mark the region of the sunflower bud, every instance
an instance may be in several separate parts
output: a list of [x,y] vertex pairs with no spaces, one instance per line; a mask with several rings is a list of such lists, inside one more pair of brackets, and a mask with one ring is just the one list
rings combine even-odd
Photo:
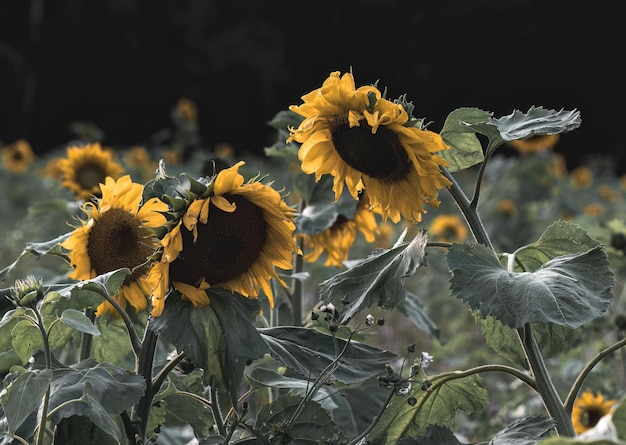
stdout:
[[43,280],[39,279],[38,281],[34,276],[29,276],[23,280],[16,280],[10,299],[17,307],[35,307],[36,303],[43,298],[44,294],[43,284]]

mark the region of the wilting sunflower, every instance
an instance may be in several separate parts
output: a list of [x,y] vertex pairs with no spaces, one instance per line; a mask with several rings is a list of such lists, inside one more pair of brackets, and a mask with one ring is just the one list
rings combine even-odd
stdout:
[[238,170],[245,162],[241,161],[232,167],[220,171],[213,180],[212,190],[207,197],[194,199],[184,211],[180,220],[162,239],[162,259],[151,272],[161,284],[153,291],[152,316],[159,316],[164,308],[164,299],[170,288],[170,284],[197,308],[210,303],[205,290],[212,286],[228,289],[249,297],[258,298],[260,287],[273,307],[273,294],[270,284],[271,277],[282,285],[287,285],[277,274],[275,267],[287,270],[292,268],[293,253],[297,250],[293,236],[295,229],[295,209],[289,207],[278,192],[269,186],[256,181],[246,183]]
[[537,135],[523,139],[512,140],[508,142],[513,148],[517,150],[520,154],[527,155],[550,150],[556,145],[560,138],[560,134],[550,134],[548,135]]
[[466,226],[459,216],[455,215],[440,215],[434,218],[430,226],[429,233],[439,240],[448,242],[463,241],[468,237],[468,230]]
[[572,413],[572,421],[576,434],[580,434],[594,427],[603,416],[610,413],[613,406],[617,400],[606,400],[602,394],[598,392],[596,396],[590,389],[587,389],[575,400]]
[[99,143],[94,143],[83,146],[67,147],[67,156],[60,161],[58,167],[62,173],[62,180],[61,185],[67,188],[73,192],[77,199],[87,200],[93,196],[100,196],[100,184],[105,182],[107,176],[117,180],[125,173],[124,168],[118,163],[114,161],[111,152],[102,149]]
[[[102,197],[95,202],[87,201],[82,208],[87,217],[61,246],[70,251],[70,262],[74,270],[68,277],[78,280],[87,280],[120,268],[129,268],[132,272],[126,278],[115,299],[125,310],[128,302],[137,312],[147,308],[148,298],[156,284],[148,278],[149,259],[159,247],[159,240],[151,229],[163,226],[166,220],[162,212],[166,212],[169,206],[155,198],[148,200],[141,205],[143,186],[132,182],[130,176],[126,175],[117,180],[107,176],[104,184],[101,184]],[[119,316],[110,303],[105,300],[97,309],[96,315],[100,316],[109,311],[115,316]]]
[[298,153],[302,170],[307,174],[315,173],[317,180],[324,174],[331,174],[334,178],[333,189],[337,200],[341,195],[345,184],[355,200],[362,189],[367,190],[371,208],[378,208],[384,220],[399,221],[401,215],[410,221],[421,221],[421,214],[425,212],[424,205],[438,206],[440,202],[437,198],[438,191],[451,184],[439,169],[448,163],[435,153],[449,148],[439,134],[418,127],[419,121],[411,118],[403,104],[384,99],[381,93],[375,86],[363,86],[356,89],[352,74],[333,72],[320,88],[302,96],[304,103],[298,106],[292,105],[289,109],[305,118],[298,127],[289,129],[291,134],[287,142],[295,141],[302,144]]
[[349,250],[355,243],[357,234],[357,230],[362,233],[368,243],[373,243],[380,233],[374,212],[368,209],[367,199],[361,196],[355,213],[352,218],[348,218],[340,214],[332,225],[328,228],[313,236],[303,235],[305,242],[305,251],[304,260],[308,262],[316,262],[322,254],[326,254],[325,266],[343,267],[343,262],[348,259]]
[[2,148],[2,157],[3,163],[8,170],[14,173],[18,173],[19,174],[24,173],[28,170],[35,160],[35,155],[28,141],[20,139]]

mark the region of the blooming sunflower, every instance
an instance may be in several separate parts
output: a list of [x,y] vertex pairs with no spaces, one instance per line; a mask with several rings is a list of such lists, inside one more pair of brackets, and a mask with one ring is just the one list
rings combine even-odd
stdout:
[[8,170],[14,173],[18,173],[19,174],[24,173],[28,170],[35,160],[35,155],[28,141],[20,139],[2,148],[2,157],[3,163]]
[[613,406],[617,400],[606,400],[602,394],[598,392],[596,396],[590,389],[587,389],[575,400],[572,413],[572,421],[576,434],[580,434],[594,427],[603,416],[610,413]]
[[[102,197],[95,202],[87,201],[82,208],[87,217],[60,246],[70,251],[70,263],[74,269],[68,277],[78,280],[87,280],[120,268],[129,268],[132,272],[125,280],[114,299],[125,309],[128,302],[137,312],[147,307],[148,298],[156,284],[148,278],[148,258],[153,255],[159,246],[159,240],[151,230],[161,226],[167,221],[163,214],[169,207],[154,197],[139,206],[142,198],[143,185],[132,182],[130,176],[126,175],[116,180],[109,176],[101,186]],[[106,301],[98,306],[96,315],[101,316],[110,310],[114,316],[119,316],[110,303]]]
[[215,286],[235,291],[247,297],[257,298],[261,288],[273,307],[273,295],[269,280],[273,278],[282,285],[287,285],[277,274],[274,267],[287,270],[292,268],[293,253],[297,250],[293,237],[296,210],[286,204],[279,193],[267,185],[254,181],[246,183],[238,170],[245,162],[241,161],[231,167],[221,170],[206,190],[211,190],[205,197],[194,198],[184,211],[180,220],[161,240],[162,248],[161,260],[152,271],[159,283],[153,293],[152,306],[152,316],[159,316],[164,308],[164,300],[170,288],[170,284],[197,308],[210,303],[205,289]]
[[345,184],[355,200],[361,190],[367,189],[371,208],[378,208],[384,220],[399,221],[401,215],[410,221],[421,221],[421,214],[425,212],[424,205],[438,206],[440,202],[437,198],[438,191],[451,184],[443,175],[439,167],[448,165],[446,161],[435,153],[449,148],[439,134],[414,126],[417,120],[411,119],[403,104],[386,100],[375,86],[363,86],[356,89],[352,74],[333,72],[324,82],[322,87],[302,96],[303,104],[290,106],[290,110],[305,118],[297,128],[289,128],[290,135],[286,142],[296,141],[301,144],[298,154],[302,170],[307,174],[315,173],[317,180],[324,174],[330,174],[334,177],[333,189],[337,200],[341,195]]
[[376,221],[374,212],[369,209],[366,200],[362,194],[359,200],[354,216],[350,218],[340,214],[331,226],[317,234],[311,236],[303,234],[305,242],[305,250],[310,250],[304,254],[303,259],[308,262],[316,262],[322,254],[326,254],[325,266],[343,267],[343,262],[348,259],[349,250],[353,245],[356,240],[357,230],[362,233],[368,243],[373,243],[380,232]]
[[77,199],[88,199],[92,196],[99,196],[101,191],[100,184],[105,182],[107,176],[118,180],[124,173],[124,169],[121,165],[114,161],[111,152],[102,149],[99,143],[95,143],[77,147],[67,147],[67,157],[59,161],[58,167],[62,173],[62,177],[61,185],[72,191],[75,195]]
[[560,138],[560,134],[550,134],[546,135],[537,135],[523,139],[512,140],[508,142],[509,144],[521,154],[525,155],[534,154],[539,152],[551,150],[556,145]]
[[435,236],[439,239],[446,242],[459,241],[464,241],[468,235],[468,229],[459,216],[455,215],[438,215],[432,222],[429,231],[429,233]]

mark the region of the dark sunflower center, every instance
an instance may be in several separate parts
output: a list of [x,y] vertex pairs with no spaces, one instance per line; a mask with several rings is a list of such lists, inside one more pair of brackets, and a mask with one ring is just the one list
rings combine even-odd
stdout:
[[198,236],[194,244],[193,239],[193,234],[182,225],[183,249],[178,259],[170,264],[170,275],[173,280],[196,285],[204,277],[207,283],[213,285],[227,282],[240,276],[247,271],[258,259],[266,242],[267,234],[267,224],[264,218],[262,209],[238,195],[223,195],[227,200],[236,204],[236,209],[233,213],[224,212],[210,203],[208,224],[197,224]]
[[22,152],[16,150],[12,153],[12,157],[13,161],[17,162],[21,162],[24,158]]
[[106,177],[106,173],[103,168],[99,165],[95,164],[86,164],[78,168],[76,172],[76,182],[85,190],[90,190],[95,187],[97,188],[100,183],[104,183]]
[[[153,252],[150,246],[146,243],[146,239],[150,234],[146,228],[142,227],[139,220],[133,215],[122,209],[113,208],[101,214],[90,230],[88,238],[87,251],[92,268],[98,275],[124,267],[132,269],[143,263]],[[136,271],[125,278],[127,283],[135,280],[141,275],[141,271]]]
[[372,128],[365,121],[361,121],[360,126],[351,128],[348,122],[341,122],[331,130],[333,145],[344,162],[356,170],[366,174],[383,182],[390,183],[400,180],[406,176],[410,170],[411,166],[410,160],[396,133],[380,125],[375,135],[371,133]]
[[587,408],[584,413],[583,418],[584,416],[583,422],[586,427],[591,428],[597,425],[600,419],[606,414],[603,410],[594,408]]

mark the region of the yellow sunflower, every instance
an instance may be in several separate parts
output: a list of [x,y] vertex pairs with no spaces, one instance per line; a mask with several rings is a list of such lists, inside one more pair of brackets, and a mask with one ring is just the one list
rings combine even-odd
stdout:
[[333,189],[337,200],[341,195],[345,184],[355,200],[362,189],[367,190],[371,208],[378,208],[384,220],[399,221],[401,215],[413,222],[421,220],[421,215],[425,212],[424,205],[437,206],[441,203],[437,198],[438,191],[451,184],[439,169],[448,163],[435,153],[449,148],[439,134],[413,126],[408,114],[403,105],[383,98],[381,92],[375,86],[363,86],[356,89],[352,74],[333,72],[320,88],[302,96],[303,104],[298,106],[292,105],[289,109],[305,118],[297,128],[290,128],[290,136],[286,142],[295,141],[302,144],[298,153],[302,170],[307,174],[315,173],[317,180],[324,174],[331,174],[334,178]]
[[361,196],[354,215],[351,219],[339,214],[333,225],[325,230],[313,236],[303,235],[305,242],[305,250],[309,250],[304,255],[303,259],[308,262],[316,262],[322,254],[326,254],[326,260],[323,266],[328,266],[343,267],[343,262],[348,259],[349,250],[355,243],[357,234],[357,230],[361,232],[368,243],[373,243],[377,238],[380,233],[374,212],[368,209],[368,205],[365,198]]
[[152,307],[152,316],[159,316],[164,308],[164,299],[170,288],[170,284],[197,308],[210,303],[205,289],[215,286],[235,291],[247,297],[258,298],[260,286],[273,308],[273,295],[269,280],[273,278],[282,285],[287,285],[277,274],[275,267],[287,270],[292,268],[293,253],[298,249],[293,238],[296,210],[288,206],[277,191],[259,182],[244,183],[244,177],[237,171],[245,162],[241,161],[232,167],[220,171],[214,179],[211,192],[207,198],[194,199],[184,212],[178,224],[164,236],[161,242],[163,249],[161,260],[151,272],[160,283],[153,292]]
[[[116,180],[108,176],[101,186],[102,197],[95,202],[87,201],[82,208],[88,219],[73,231],[70,237],[62,243],[62,247],[70,251],[70,263],[74,269],[68,277],[78,280],[92,279],[102,274],[124,267],[132,270],[132,274],[127,276],[115,299],[125,309],[128,302],[137,312],[147,308],[148,298],[156,284],[148,278],[148,259],[159,247],[159,240],[151,229],[160,227],[167,221],[163,214],[169,206],[155,198],[148,200],[140,206],[143,188],[141,184],[133,183],[129,174]],[[100,316],[109,311],[115,316],[119,316],[110,303],[105,300],[97,309],[96,315]]]
[[20,139],[2,148],[2,158],[4,166],[11,172],[20,174],[26,172],[34,162],[36,157],[28,141]]
[[537,135],[524,139],[512,140],[508,142],[509,144],[521,154],[525,155],[534,154],[543,151],[551,150],[556,145],[560,138],[560,134],[552,134],[548,135]]
[[98,142],[78,147],[67,147],[67,156],[60,161],[58,167],[62,173],[63,178],[61,184],[73,192],[77,199],[88,199],[92,196],[100,196],[100,184],[105,182],[107,176],[117,180],[125,173],[124,168],[114,160],[111,151],[103,150]]
[[580,434],[594,427],[603,416],[610,413],[613,406],[617,400],[606,400],[602,394],[598,392],[596,396],[590,389],[586,389],[576,400],[573,407],[572,420],[576,434]]
[[468,228],[458,215],[445,215],[440,215],[434,218],[430,226],[429,233],[439,240],[448,242],[463,241],[468,237]]

